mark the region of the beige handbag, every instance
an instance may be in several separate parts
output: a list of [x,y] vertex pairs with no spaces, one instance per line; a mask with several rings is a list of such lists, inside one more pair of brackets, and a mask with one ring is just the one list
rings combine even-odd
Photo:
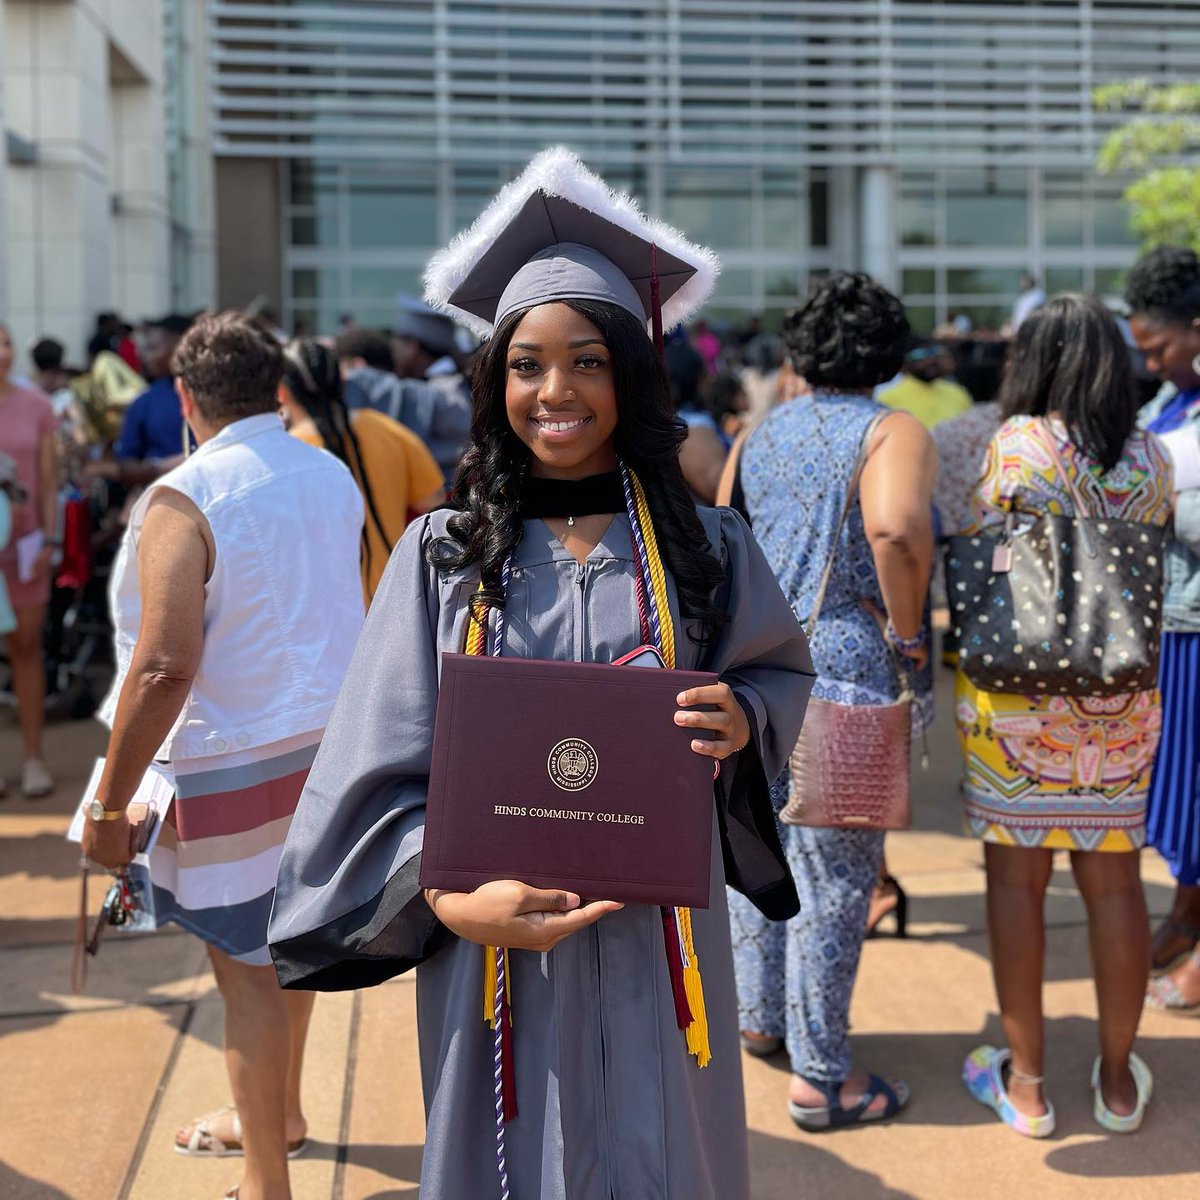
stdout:
[[[791,755],[789,799],[779,817],[785,823],[802,826],[883,830],[904,829],[911,824],[910,778],[913,693],[910,675],[893,650],[892,655],[902,691],[896,702],[884,705],[846,705],[815,698],[809,702],[801,735]],[[841,537],[857,494],[869,444],[881,418],[877,418],[866,432],[851,479],[830,554],[805,631],[811,640],[828,590]]]

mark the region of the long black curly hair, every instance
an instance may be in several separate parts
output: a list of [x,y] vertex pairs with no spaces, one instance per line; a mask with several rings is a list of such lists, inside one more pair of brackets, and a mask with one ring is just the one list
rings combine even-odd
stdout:
[[1200,314],[1200,261],[1194,251],[1185,246],[1160,246],[1146,253],[1131,268],[1126,281],[1125,297],[1127,305],[1133,314],[1142,314],[1157,321],[1188,325]]
[[[615,437],[617,455],[642,483],[664,564],[673,576],[690,638],[701,645],[710,642],[727,618],[713,600],[724,576],[679,467],[678,452],[686,436],[686,426],[674,416],[666,374],[642,323],[623,309],[601,301],[573,300],[563,301],[598,328],[611,354],[618,415]],[[428,550],[429,564],[440,570],[454,570],[478,564],[483,585],[473,602],[477,614],[487,607],[503,607],[502,567],[522,535],[521,497],[532,454],[509,424],[505,402],[508,347],[514,332],[529,308],[506,316],[477,356],[472,373],[474,407],[470,442],[456,473],[454,494],[462,510],[447,520],[448,536],[433,540]]]
[[782,332],[793,367],[814,389],[867,393],[896,375],[912,342],[912,331],[901,300],[865,273],[839,272],[815,279],[805,303],[787,315]]

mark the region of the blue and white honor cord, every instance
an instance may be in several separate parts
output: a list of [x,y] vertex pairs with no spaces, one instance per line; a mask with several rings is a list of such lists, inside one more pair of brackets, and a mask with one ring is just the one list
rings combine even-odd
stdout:
[[510,1200],[506,1160],[503,1069],[503,1041],[504,997],[506,984],[505,963],[505,949],[498,945],[495,949],[496,975],[496,986],[494,1002],[494,1081],[496,1124],[496,1142],[497,1162],[501,1188],[501,1200]]
[[[503,1038],[504,1000],[506,987],[505,952],[503,947],[495,946],[496,985],[494,997],[494,1082],[497,1162],[501,1188],[501,1200],[510,1200],[506,1158],[503,1068]],[[502,653],[505,622],[505,607],[496,607],[494,614],[490,643],[490,656],[499,657]],[[507,601],[511,573],[511,554],[505,559],[501,574],[502,591]]]

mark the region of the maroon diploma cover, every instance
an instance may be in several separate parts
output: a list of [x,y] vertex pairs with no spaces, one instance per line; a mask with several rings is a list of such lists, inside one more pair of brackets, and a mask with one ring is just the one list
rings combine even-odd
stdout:
[[516,879],[536,887],[568,889],[584,898],[708,908],[713,805],[713,760],[689,748],[696,732],[673,724],[680,691],[718,682],[711,673],[444,654],[432,755],[420,885],[467,892],[492,879]]

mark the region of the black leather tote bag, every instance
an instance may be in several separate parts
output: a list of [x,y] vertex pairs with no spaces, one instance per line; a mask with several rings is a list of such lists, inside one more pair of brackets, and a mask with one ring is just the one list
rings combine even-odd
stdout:
[[1105,696],[1152,689],[1157,685],[1161,621],[1163,530],[1148,524],[1090,516],[1084,499],[1066,471],[1051,433],[1038,429],[1072,498],[1076,516],[1042,515],[1026,530],[1014,531],[1011,510],[999,535],[960,535],[949,539],[946,564],[951,619],[958,639],[960,667],[975,686],[984,691],[1034,695]]

